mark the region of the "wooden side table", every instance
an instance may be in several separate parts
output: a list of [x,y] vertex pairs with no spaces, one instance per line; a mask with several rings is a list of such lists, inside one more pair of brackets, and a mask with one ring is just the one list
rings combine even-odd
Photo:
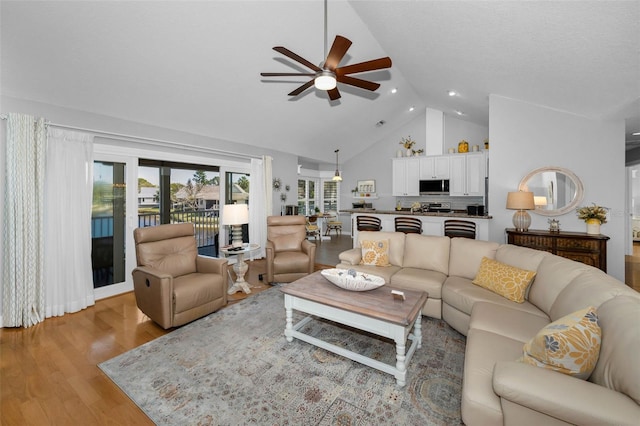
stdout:
[[538,230],[518,231],[512,228],[506,229],[508,243],[531,248],[548,252],[598,268],[606,272],[607,268],[607,241],[611,238],[603,234],[595,235],[578,232],[566,232],[564,231],[554,232],[546,230]]

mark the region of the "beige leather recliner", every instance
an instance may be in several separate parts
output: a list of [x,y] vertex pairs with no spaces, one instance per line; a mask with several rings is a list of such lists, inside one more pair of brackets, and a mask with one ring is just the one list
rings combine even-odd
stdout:
[[227,260],[207,257],[198,255],[193,223],[170,224],[134,229],[134,236],[136,251],[137,267],[132,271],[136,301],[138,308],[151,319],[165,329],[182,325],[204,316],[219,309],[227,304]]
[[306,239],[306,218],[302,216],[268,216],[267,221],[267,238],[266,249],[267,271],[267,282],[291,282],[314,272],[316,246]]

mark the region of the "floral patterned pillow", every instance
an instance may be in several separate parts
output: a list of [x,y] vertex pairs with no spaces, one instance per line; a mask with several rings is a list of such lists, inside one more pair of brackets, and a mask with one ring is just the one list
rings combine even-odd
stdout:
[[526,290],[533,280],[535,276],[536,272],[522,269],[502,263],[493,259],[483,257],[479,270],[472,283],[489,290],[512,301],[519,303],[523,303],[525,299]]
[[566,374],[582,379],[587,379],[593,371],[599,358],[601,339],[601,332],[595,308],[591,307],[577,311],[547,325],[532,339],[523,346],[524,355],[519,361],[536,366],[554,370]]
[[389,246],[390,244],[388,239],[384,240],[379,240],[375,241],[367,240],[361,241],[362,259],[360,263],[364,265],[381,266],[390,266],[389,257]]

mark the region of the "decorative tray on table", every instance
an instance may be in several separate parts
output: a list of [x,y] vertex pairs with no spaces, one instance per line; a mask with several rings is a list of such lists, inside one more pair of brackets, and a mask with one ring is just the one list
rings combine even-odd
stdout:
[[374,289],[382,286],[386,283],[383,278],[378,276],[363,273],[356,271],[353,269],[325,269],[320,272],[325,278],[335,285],[341,288],[352,291],[365,291]]

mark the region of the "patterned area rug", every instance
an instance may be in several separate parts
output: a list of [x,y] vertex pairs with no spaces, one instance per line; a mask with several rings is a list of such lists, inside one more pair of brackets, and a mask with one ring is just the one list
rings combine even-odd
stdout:
[[[460,425],[460,401],[465,339],[439,319],[423,318],[423,345],[416,352],[408,367],[407,386],[397,389],[394,377],[298,340],[288,343],[283,334],[285,319],[283,295],[277,287],[260,293],[103,363],[98,366],[158,425],[227,425],[250,424],[287,425]],[[395,364],[395,346],[391,341],[322,320],[313,320],[301,331],[391,364]],[[303,317],[294,311],[294,323]]]

